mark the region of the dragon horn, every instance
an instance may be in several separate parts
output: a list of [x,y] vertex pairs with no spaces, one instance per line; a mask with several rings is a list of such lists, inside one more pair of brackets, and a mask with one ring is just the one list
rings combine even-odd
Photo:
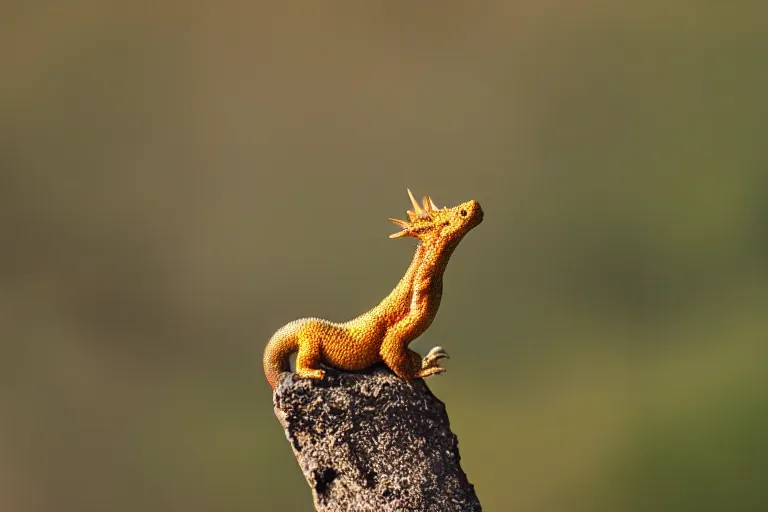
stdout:
[[439,210],[439,208],[429,196],[425,196],[424,199],[424,206],[426,211],[428,212],[432,211]]
[[411,201],[414,209],[414,213],[418,216],[419,216],[423,215],[423,211],[418,203],[415,199],[410,189],[407,189],[408,194]]
[[390,221],[396,224],[403,229],[399,232],[389,235],[390,238],[398,238],[409,234],[408,229],[410,225],[405,221],[399,219],[389,218]]

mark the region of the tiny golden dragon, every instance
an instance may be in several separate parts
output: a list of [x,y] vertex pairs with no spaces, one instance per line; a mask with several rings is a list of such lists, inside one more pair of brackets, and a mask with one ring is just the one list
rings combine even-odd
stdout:
[[388,219],[400,227],[402,231],[392,234],[390,238],[413,236],[420,240],[411,263],[403,277],[389,295],[372,309],[347,322],[337,323],[317,318],[304,318],[288,323],[272,336],[265,349],[263,362],[266,378],[273,390],[277,384],[280,373],[290,371],[289,356],[296,351],[296,375],[302,378],[321,379],[326,375],[320,364],[343,370],[362,370],[382,361],[398,376],[405,379],[421,378],[445,372],[439,361],[449,356],[441,346],[434,347],[423,358],[407,346],[431,325],[441,302],[444,272],[451,255],[465,235],[483,220],[483,212],[479,203],[472,200],[451,208],[438,208],[429,196],[425,196],[421,207],[409,189],[407,190],[414,209],[406,212],[410,220]]

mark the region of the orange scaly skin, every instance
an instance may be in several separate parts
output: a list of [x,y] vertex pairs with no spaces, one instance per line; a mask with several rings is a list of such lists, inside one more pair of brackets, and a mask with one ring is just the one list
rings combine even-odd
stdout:
[[428,196],[424,198],[422,208],[408,190],[415,211],[408,211],[410,222],[390,218],[403,229],[389,237],[413,236],[421,240],[412,261],[404,276],[390,294],[371,310],[346,323],[335,323],[317,318],[304,318],[288,323],[273,335],[266,347],[263,360],[265,375],[273,390],[281,372],[289,371],[289,356],[297,351],[296,374],[301,378],[322,379],[326,372],[320,367],[321,363],[342,370],[361,370],[382,361],[399,376],[405,379],[421,378],[444,372],[438,361],[449,356],[441,347],[435,347],[423,358],[407,346],[430,326],[437,312],[442,297],[443,275],[449,258],[464,236],[482,221],[483,213],[479,203],[473,200],[451,208],[439,209]]

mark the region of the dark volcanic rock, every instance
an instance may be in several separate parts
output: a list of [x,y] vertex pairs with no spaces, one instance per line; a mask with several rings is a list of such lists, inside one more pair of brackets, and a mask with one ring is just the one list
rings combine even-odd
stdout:
[[274,395],[275,413],[281,422],[298,461],[312,490],[316,509],[323,512],[374,511],[481,511],[474,489],[461,468],[456,436],[451,432],[444,404],[435,397],[421,379],[409,384],[381,366],[365,373],[339,373],[328,371],[326,379],[320,382],[293,378],[293,374],[284,373]]

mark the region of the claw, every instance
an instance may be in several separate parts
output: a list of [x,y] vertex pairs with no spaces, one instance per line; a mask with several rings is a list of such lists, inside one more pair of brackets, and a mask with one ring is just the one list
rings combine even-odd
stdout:
[[418,378],[425,378],[433,375],[437,375],[442,373],[446,371],[444,367],[437,366],[426,368],[421,370],[417,375]]
[[447,352],[441,346],[436,346],[431,349],[425,357],[429,357],[439,359],[446,358],[450,358]]
[[422,361],[422,368],[427,368],[435,366],[438,361],[445,358],[445,359],[450,358],[447,352],[440,346],[436,346],[429,351]]

